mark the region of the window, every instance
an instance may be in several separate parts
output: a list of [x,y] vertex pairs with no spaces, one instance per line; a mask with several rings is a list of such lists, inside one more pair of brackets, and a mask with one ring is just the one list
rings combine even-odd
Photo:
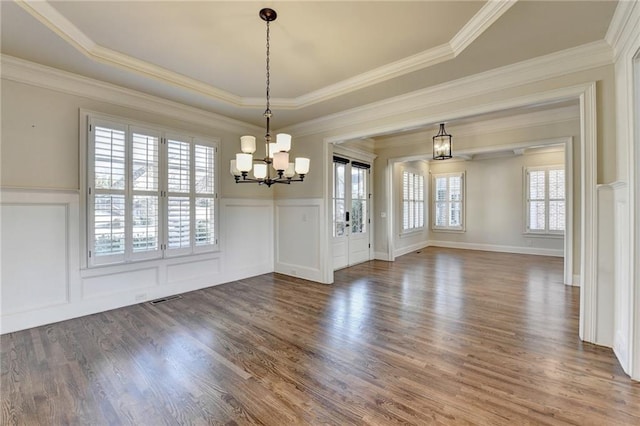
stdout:
[[333,208],[333,237],[341,237],[346,235],[367,234],[370,221],[369,215],[369,206],[368,181],[370,164],[350,160],[334,155],[333,162],[333,192],[332,196]]
[[346,214],[346,202],[345,179],[346,170],[349,160],[336,157],[334,157],[333,166],[333,231],[333,237],[344,236],[347,227]]
[[425,190],[424,185],[424,176],[406,170],[403,171],[402,186],[403,190],[402,203],[402,228],[403,232],[408,232],[423,228],[425,219],[424,194]]
[[216,248],[216,213],[215,168],[217,147],[214,142],[183,136],[171,135],[157,129],[139,127],[123,122],[113,121],[89,116],[88,179],[88,248],[90,265],[118,263],[212,250]]
[[559,166],[555,167],[531,168],[526,169],[526,232],[532,233],[551,234],[563,234],[565,227],[565,172],[563,167]]
[[351,197],[351,210],[352,214],[351,221],[351,234],[361,234],[367,232],[368,217],[367,216],[368,211],[367,200],[368,198],[367,177],[370,165],[353,161],[351,163],[351,184],[352,188]]
[[464,172],[460,173],[438,174],[433,176],[433,198],[434,219],[433,226],[433,230],[449,230],[464,231]]

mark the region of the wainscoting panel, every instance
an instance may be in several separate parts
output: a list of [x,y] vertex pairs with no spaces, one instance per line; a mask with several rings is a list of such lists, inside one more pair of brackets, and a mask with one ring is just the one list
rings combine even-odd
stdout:
[[275,271],[286,275],[295,276],[322,283],[322,262],[320,250],[320,246],[323,218],[323,204],[321,199],[288,199],[276,201],[276,244]]
[[83,299],[88,299],[121,293],[130,293],[137,290],[159,285],[159,278],[158,267],[145,268],[141,267],[131,271],[115,273],[86,277],[82,277],[82,291]]
[[213,275],[218,275],[220,272],[220,258],[212,258],[214,259],[194,260],[173,264],[167,265],[167,283],[170,284],[197,279],[203,277],[207,277]]
[[273,200],[268,199],[260,200],[228,199],[222,201],[222,217],[221,232],[222,236],[221,247],[224,253],[224,262],[223,269],[225,274],[233,279],[238,279],[261,274],[273,271],[274,265],[273,243],[274,217],[274,207]]
[[78,191],[3,189],[1,194],[2,236],[1,257],[2,267],[0,329],[2,334],[117,308],[274,271],[273,229],[273,200],[220,199],[220,250],[216,252],[80,269],[82,244],[79,196]]
[[63,203],[59,204],[30,203],[20,204],[3,204],[1,213],[2,245],[2,314],[11,314],[69,302],[68,221],[68,205]]

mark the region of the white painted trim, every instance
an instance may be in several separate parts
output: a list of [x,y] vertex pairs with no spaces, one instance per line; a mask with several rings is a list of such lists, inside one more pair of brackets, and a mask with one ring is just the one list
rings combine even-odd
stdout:
[[581,257],[580,274],[581,280],[579,333],[582,340],[595,343],[597,326],[597,296],[598,292],[597,271],[597,250],[598,246],[597,217],[597,118],[596,83],[594,82],[585,87],[579,96],[581,113],[581,148],[580,152],[581,160]]
[[332,159],[333,155],[333,146],[323,141],[322,153],[326,165],[322,167],[323,197],[321,201],[324,205],[324,214],[320,223],[320,241],[321,245],[320,249],[322,266],[323,265],[321,282],[331,284],[334,282],[333,252],[333,223],[332,219],[333,211],[332,195],[333,189],[333,163]]
[[431,245],[429,241],[424,241],[417,243],[395,250],[394,255],[394,257],[399,257],[422,249],[427,247]]
[[95,42],[61,14],[46,1],[29,1],[17,0],[15,3],[64,40],[82,54],[91,60],[115,66],[125,70],[133,71],[143,76],[152,78],[179,87],[187,88],[196,92],[206,94],[235,106],[243,106],[243,98],[167,69],[99,45]]
[[[490,0],[467,22],[449,42],[322,88],[294,98],[271,98],[271,106],[283,109],[294,109],[303,108],[324,101],[425,68],[454,58],[462,52],[514,4],[516,0]],[[263,99],[251,97],[242,97],[170,70],[99,45],[91,39],[49,4],[45,1],[41,2],[17,0],[19,6],[89,59],[121,68],[174,86],[191,90],[197,93],[203,94],[237,107],[262,107]]]
[[564,251],[562,250],[538,248],[498,245],[460,242],[447,241],[429,240],[428,246],[433,247],[439,247],[460,249],[510,253],[559,257],[564,257]]
[[377,260],[385,261],[389,261],[388,253],[384,252],[374,252],[374,259]]
[[[320,283],[330,284],[333,282],[325,280],[325,261],[330,262],[329,252],[324,253],[322,247],[322,237],[324,233],[321,230],[323,229],[322,224],[326,221],[325,216],[325,204],[324,200],[317,198],[311,198],[307,199],[282,199],[274,200],[274,230],[276,237],[274,240],[274,272],[305,279]],[[279,258],[280,249],[281,231],[277,218],[281,207],[313,207],[318,209],[319,227],[312,226],[319,232],[317,236],[320,243],[320,250],[318,251],[317,268],[313,268],[303,265],[292,264]]]
[[349,157],[358,161],[369,162],[373,168],[373,162],[377,156],[375,153],[363,151],[358,149],[351,148],[340,144],[333,144],[333,153]]
[[[369,199],[368,197],[368,214],[369,224],[368,222],[369,251],[368,260],[372,260],[374,256],[375,226],[375,215],[373,214],[375,201],[374,174],[375,172],[374,161],[377,155],[373,153],[350,148],[339,144],[331,145],[333,154],[342,155],[348,159],[370,164],[369,172],[367,178]],[[328,219],[330,231],[330,235],[331,247],[333,247],[333,229],[331,229],[333,225],[332,221]],[[327,188],[327,193],[333,190],[333,169],[329,181],[329,188]],[[328,214],[326,218],[333,218],[332,203],[328,203],[331,210]]]
[[580,287],[580,276],[578,275],[573,275],[572,286]]
[[629,329],[629,363],[628,367],[630,376],[635,380],[640,381],[640,171],[637,166],[640,162],[640,27],[637,23],[640,18],[640,5],[636,4],[633,21],[637,24],[628,33],[627,51],[623,54],[628,55],[620,66],[626,67],[630,81],[629,100],[630,108],[627,112],[627,122],[621,121],[625,126],[628,137],[629,152],[627,156],[629,163],[629,181],[630,185],[628,193],[630,212],[629,229],[631,237],[631,243],[629,248],[630,262],[630,283],[630,311],[631,315]]
[[[527,113],[514,116],[482,121],[468,124],[451,126],[448,130],[457,137],[472,136],[476,137],[482,135],[557,123],[579,120],[579,108],[577,105],[532,113]],[[411,133],[387,139],[376,140],[375,145],[376,149],[381,149],[399,146],[403,146],[415,144],[424,144],[426,140],[431,139],[432,133],[426,132]],[[458,150],[455,151],[457,156]]]
[[[401,162],[395,159],[388,159],[385,174],[385,179],[387,199],[386,213],[387,215],[387,258],[390,262],[395,260],[395,206],[394,199],[395,195],[394,186],[394,173],[395,163]],[[426,212],[428,209],[424,208]]]
[[613,224],[616,237],[615,246],[620,255],[616,256],[615,287],[615,294],[623,295],[629,300],[622,302],[618,297],[618,303],[624,303],[613,307],[615,312],[628,312],[628,317],[617,317],[614,326],[614,350],[625,372],[634,379],[640,381],[640,200],[638,196],[640,188],[640,124],[638,116],[640,112],[640,24],[640,3],[636,1],[622,1],[618,4],[605,39],[613,46],[615,54],[616,120],[617,157],[618,170],[617,179],[628,184],[625,190],[620,182],[615,192],[617,207],[625,210]]
[[506,12],[510,8],[515,4],[517,0],[490,0],[475,14],[449,42],[452,50],[456,57]]
[[[595,42],[509,65],[387,99],[294,125],[281,130],[301,136],[325,132],[359,124],[371,124],[381,120],[430,107],[465,99],[538,81],[612,64],[613,54],[611,47],[604,41]],[[401,130],[412,129],[445,121],[451,121],[452,117],[443,115],[426,117],[383,125],[377,125],[361,130],[341,133],[327,140],[331,143],[397,132]],[[459,118],[480,114],[474,108]],[[485,105],[476,109],[496,111],[501,108],[489,108]]]
[[573,137],[567,137],[564,144],[565,188],[565,220],[564,245],[564,281],[566,285],[575,285],[573,272],[574,268],[573,262],[574,244],[574,205],[575,201],[573,188],[574,174],[573,141]]
[[632,13],[637,4],[637,1],[622,0],[618,2],[616,9],[610,23],[604,40],[613,48],[614,56],[614,61],[617,61],[624,49],[624,45],[630,40],[629,33],[633,31],[632,28],[635,24],[637,27],[637,20],[632,15]]
[[[450,121],[459,118],[530,105],[573,100],[578,100],[580,104],[581,135],[579,140],[580,148],[581,225],[580,270],[581,300],[579,337],[583,340],[595,343],[596,308],[597,282],[595,272],[597,256],[597,211],[596,182],[597,174],[596,159],[597,151],[596,82],[581,84],[512,98],[458,109],[453,112],[445,110],[437,116],[428,117],[422,120],[432,122]],[[360,111],[352,112],[354,121],[361,121],[362,130],[344,132],[324,139],[325,144],[363,137],[370,137],[375,134],[398,131],[407,127],[407,121],[400,121],[377,127],[376,123],[380,116],[374,111],[369,110],[371,104]],[[392,234],[393,216],[392,166],[394,162],[425,159],[423,154],[400,159],[388,159],[386,174],[387,194],[389,260],[393,260],[394,255]],[[333,124],[328,117],[323,123],[328,128],[342,128],[342,120],[347,116],[339,116]],[[408,105],[416,99],[406,98]],[[407,108],[398,103],[396,109]],[[430,99],[423,98],[423,102],[431,103]],[[385,106],[380,103],[380,109],[385,111]],[[398,102],[397,98],[389,102]],[[526,70],[521,71],[526,74]]]
[[237,133],[262,132],[262,128],[210,112],[126,88],[74,74],[2,54],[0,58],[1,68],[1,77],[8,80],[82,97],[109,103],[129,108],[142,110],[162,115],[186,122]]

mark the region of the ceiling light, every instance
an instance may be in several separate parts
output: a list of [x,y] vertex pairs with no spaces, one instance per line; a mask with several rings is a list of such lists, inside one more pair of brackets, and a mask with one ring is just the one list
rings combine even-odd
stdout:
[[440,123],[439,131],[437,135],[433,137],[433,160],[441,160],[448,159],[452,158],[452,136],[446,133],[445,128],[445,123]]
[[[291,135],[282,133],[276,135],[275,141],[272,140],[270,125],[272,113],[270,109],[270,22],[275,21],[278,13],[268,7],[260,10],[259,15],[266,23],[266,109],[263,115],[266,119],[265,150],[265,157],[261,159],[254,159],[253,154],[256,150],[256,138],[252,136],[241,136],[241,153],[236,154],[236,158],[231,161],[230,173],[234,176],[236,183],[257,183],[269,187],[275,183],[288,184],[295,182],[302,182],[309,170],[310,160],[302,157],[296,158],[294,162],[289,162],[289,151],[291,147]],[[249,177],[249,173],[253,168],[253,178]],[[270,165],[276,171],[273,177]],[[298,178],[294,179],[297,173]]]

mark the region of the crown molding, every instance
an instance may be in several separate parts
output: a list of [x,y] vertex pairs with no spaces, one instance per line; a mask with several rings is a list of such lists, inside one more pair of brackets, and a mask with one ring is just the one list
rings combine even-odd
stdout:
[[[578,106],[575,107],[569,106],[567,107],[557,108],[550,110],[525,113],[513,116],[482,121],[461,125],[450,125],[448,131],[454,138],[459,137],[484,135],[513,130],[557,123],[579,120],[579,110]],[[418,144],[422,144],[431,139],[431,134],[427,134],[428,130],[422,132],[405,135],[400,135],[389,139],[377,140],[375,145],[376,149],[381,149]]]
[[[282,109],[300,109],[321,102],[419,70],[438,64],[456,57],[509,9],[518,0],[489,0],[460,30],[449,42],[322,88],[294,98],[271,98],[272,106]],[[237,107],[257,108],[263,105],[263,99],[252,97],[242,97],[207,84],[203,82],[99,45],[95,42],[61,14],[46,1],[15,0],[19,6],[89,59],[121,68],[168,84],[203,94]]]
[[438,64],[451,59],[455,58],[456,54],[448,43],[447,43],[419,53],[347,79],[295,98],[294,102],[298,108],[302,108],[340,96],[345,95],[354,91],[367,87],[422,69]]
[[3,54],[0,58],[1,70],[1,78],[8,80],[108,103],[121,106],[159,114],[187,122],[232,132],[263,131],[259,127],[223,116],[162,98],[70,73]]
[[489,0],[462,28],[450,41],[449,44],[456,57],[509,9],[515,4],[517,0]]
[[623,51],[626,43],[632,38],[633,32],[638,32],[638,22],[640,19],[640,7],[637,1],[619,1],[605,36],[606,42],[613,48],[615,61]]
[[[374,122],[391,116],[405,114],[445,103],[453,102],[505,89],[599,67],[613,64],[613,49],[603,40],[594,42],[505,66],[383,100],[290,126],[281,130],[301,136],[315,134],[339,129],[355,125]],[[402,129],[414,129],[448,119],[440,120],[435,117],[426,117],[402,123]],[[361,134],[357,132],[345,135],[345,139],[354,139],[364,136],[372,136],[376,134],[384,134],[387,130],[382,126],[374,133]],[[397,121],[389,130],[397,133],[398,125]]]
[[175,86],[187,89],[210,96],[238,107],[246,106],[251,107],[261,106],[262,102],[256,105],[245,104],[243,98],[199,81],[119,52],[104,47],[97,44],[61,14],[46,1],[35,1],[15,0],[17,4],[27,12],[89,59],[135,72],[146,77],[150,77]]

